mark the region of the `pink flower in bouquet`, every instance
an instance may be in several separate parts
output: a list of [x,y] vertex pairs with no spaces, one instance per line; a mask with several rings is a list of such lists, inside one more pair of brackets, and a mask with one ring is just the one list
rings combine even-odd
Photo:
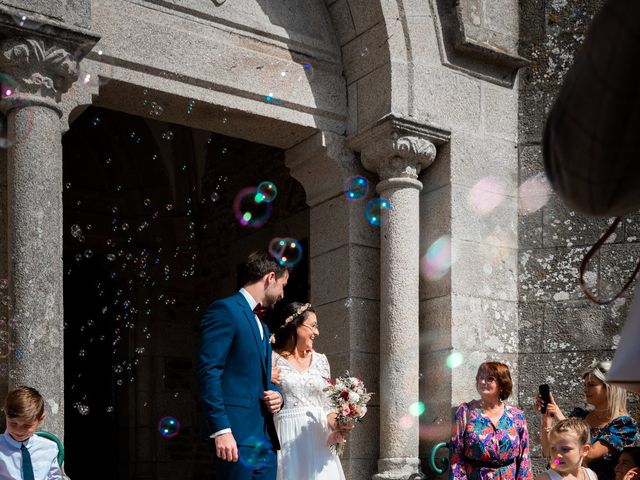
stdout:
[[364,417],[365,416],[367,412],[367,408],[366,406],[362,406],[359,410],[359,412],[358,413],[360,418]]
[[350,415],[351,411],[350,406],[347,404],[345,404],[342,408],[341,412],[342,416],[347,417]]

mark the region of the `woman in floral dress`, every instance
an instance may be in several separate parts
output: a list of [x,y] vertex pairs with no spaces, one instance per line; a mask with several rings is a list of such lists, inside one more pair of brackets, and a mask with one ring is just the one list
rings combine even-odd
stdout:
[[486,362],[480,365],[476,377],[476,387],[481,399],[463,403],[457,410],[453,436],[451,441],[450,480],[532,480],[532,475],[529,454],[529,439],[525,417],[522,411],[504,402],[512,392],[512,382],[508,366],[499,362]]

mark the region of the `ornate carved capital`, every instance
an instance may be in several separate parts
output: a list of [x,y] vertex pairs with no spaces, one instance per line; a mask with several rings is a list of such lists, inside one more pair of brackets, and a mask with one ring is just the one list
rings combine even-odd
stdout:
[[348,145],[354,150],[360,153],[362,162],[365,168],[378,174],[383,181],[394,179],[396,181],[405,180],[405,184],[420,188],[420,184],[417,180],[418,174],[434,162],[436,154],[436,146],[449,141],[449,133],[439,128],[425,125],[392,115],[383,118],[370,128],[353,136],[348,139]]
[[0,42],[0,69],[11,77],[15,83],[11,95],[6,95],[6,90],[3,94],[4,100],[8,100],[10,96],[30,95],[39,96],[58,101],[61,95],[66,92],[78,77],[78,60],[64,48],[42,39],[19,37],[13,37]]

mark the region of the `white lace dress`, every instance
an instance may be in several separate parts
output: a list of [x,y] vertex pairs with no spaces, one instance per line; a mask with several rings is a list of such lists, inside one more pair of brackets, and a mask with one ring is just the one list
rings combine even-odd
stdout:
[[283,409],[274,418],[282,449],[278,452],[278,465],[277,480],[344,480],[345,478],[339,458],[329,450],[326,444],[330,431],[327,422],[328,406],[326,392],[322,391],[327,385],[326,378],[330,377],[329,363],[325,355],[313,352],[310,366],[301,373],[286,359],[274,352],[273,363],[281,369],[280,378],[280,389],[284,399]]

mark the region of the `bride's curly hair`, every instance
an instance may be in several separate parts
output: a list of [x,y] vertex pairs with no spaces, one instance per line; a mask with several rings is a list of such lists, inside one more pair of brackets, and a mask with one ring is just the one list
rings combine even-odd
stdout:
[[278,322],[278,326],[273,333],[276,341],[273,345],[273,350],[281,350],[285,348],[290,341],[295,345],[297,341],[297,328],[308,318],[311,313],[315,313],[315,309],[308,303],[293,302],[286,305],[283,309],[283,318]]

